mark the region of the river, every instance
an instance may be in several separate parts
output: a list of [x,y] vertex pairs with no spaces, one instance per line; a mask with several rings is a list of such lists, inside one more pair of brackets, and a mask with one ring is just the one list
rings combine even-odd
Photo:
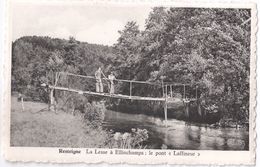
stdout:
[[173,119],[168,119],[168,126],[166,129],[163,118],[161,118],[139,114],[131,114],[118,112],[107,110],[105,114],[105,120],[103,124],[104,128],[109,130],[111,129],[116,132],[130,132],[132,128],[148,129],[149,133],[149,138],[146,144],[148,149],[161,149],[162,146],[169,149],[204,150],[248,150],[249,146],[249,133],[247,129],[223,128],[209,128],[202,124],[187,123],[184,121]]

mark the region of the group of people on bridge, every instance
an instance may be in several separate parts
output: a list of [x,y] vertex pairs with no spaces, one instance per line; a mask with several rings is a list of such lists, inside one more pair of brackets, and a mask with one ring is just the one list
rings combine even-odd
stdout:
[[114,80],[116,79],[112,71],[108,76],[108,79],[102,71],[100,67],[99,67],[97,71],[95,72],[96,86],[96,92],[98,92],[103,93],[104,91],[104,89],[102,81],[102,75],[105,79],[109,80],[108,89],[109,87],[109,92],[110,94],[114,94],[115,90],[114,85]]

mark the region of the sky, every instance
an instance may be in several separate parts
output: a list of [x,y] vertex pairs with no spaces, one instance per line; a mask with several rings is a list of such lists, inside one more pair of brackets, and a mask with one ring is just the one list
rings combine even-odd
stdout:
[[152,8],[148,6],[134,6],[130,7],[114,5],[110,5],[110,6],[102,4],[97,5],[89,4],[78,4],[68,5],[54,4],[56,5],[33,3],[22,3],[24,4],[15,3],[12,8],[12,39],[13,41],[23,36],[29,36],[33,35],[42,36],[47,36],[68,39],[71,35],[77,40],[91,43],[107,45],[113,45],[117,40],[119,36],[118,31],[123,29],[125,25],[128,21],[136,21],[140,29],[144,29],[145,22]]

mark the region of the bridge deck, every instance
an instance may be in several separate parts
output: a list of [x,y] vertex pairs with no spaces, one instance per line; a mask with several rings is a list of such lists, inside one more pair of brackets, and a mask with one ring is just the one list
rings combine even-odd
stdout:
[[103,93],[97,92],[85,91],[68,88],[55,86],[48,86],[53,89],[66,91],[73,92],[81,94],[85,94],[92,95],[108,97],[114,98],[127,99],[132,100],[136,100],[153,101],[165,101],[165,98],[161,98],[147,97],[135,96],[131,96],[119,94],[115,94]]
[[[115,98],[123,99],[134,100],[151,101],[160,101],[165,102],[166,100],[166,98],[160,97],[162,98],[154,97],[149,97],[133,96],[119,94],[115,94],[103,93],[97,92],[85,91],[79,90],[68,88],[56,86],[48,86],[52,89],[60,90],[65,91],[74,92],[80,94],[85,94],[99,96]],[[171,103],[172,101],[174,104],[175,99],[174,101],[173,98],[167,98],[167,103]],[[197,99],[189,99],[189,101],[194,101]]]

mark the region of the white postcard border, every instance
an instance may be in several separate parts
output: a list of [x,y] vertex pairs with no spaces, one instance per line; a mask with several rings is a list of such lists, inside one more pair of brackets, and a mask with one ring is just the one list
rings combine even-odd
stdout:
[[[3,149],[5,159],[12,161],[20,161],[27,162],[31,161],[38,162],[73,163],[75,162],[96,163],[106,162],[104,163],[116,163],[139,164],[185,164],[189,165],[194,164],[216,164],[214,165],[235,164],[252,165],[255,163],[256,137],[255,124],[256,118],[256,113],[255,109],[256,105],[256,38],[257,26],[256,5],[252,3],[243,4],[235,3],[194,3],[188,2],[184,3],[172,1],[161,1],[161,4],[169,6],[180,7],[217,7],[224,8],[228,7],[233,8],[252,8],[251,18],[251,46],[250,69],[250,108],[249,151],[217,151],[195,150],[135,150],[131,149],[131,151],[141,151],[148,155],[120,155],[108,154],[104,155],[96,154],[86,154],[87,148],[60,148],[38,147],[10,147],[10,108],[11,90],[10,86],[11,76],[11,30],[11,17],[10,8],[12,3],[7,3],[8,5],[7,15],[10,16],[5,20],[8,24],[5,28],[7,32],[5,36],[5,58],[6,62],[3,67],[5,80],[4,85],[4,96],[1,108],[2,112],[2,151]],[[72,3],[71,1],[37,1],[37,3],[54,3],[71,5],[72,4],[77,5],[82,3],[95,4],[102,4],[106,5],[110,3],[121,5],[135,5],[137,4],[161,5],[157,2],[139,1],[125,1],[123,2],[114,0],[106,1],[77,1]],[[60,154],[58,149],[69,149],[80,150],[82,154]],[[200,156],[173,156],[173,151],[181,151],[193,153]],[[167,155],[171,152],[171,156],[161,156],[149,155],[149,151],[154,153],[165,151]],[[29,3],[34,3],[36,1],[24,0]],[[115,153],[115,148],[111,150]],[[106,150],[104,149],[96,149],[99,150]],[[96,150],[91,148],[90,150]]]

